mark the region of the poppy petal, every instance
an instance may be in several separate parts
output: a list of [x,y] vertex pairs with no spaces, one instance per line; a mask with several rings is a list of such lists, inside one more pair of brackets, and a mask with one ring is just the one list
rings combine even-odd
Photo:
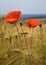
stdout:
[[20,20],[21,12],[22,11],[11,11],[13,12],[9,12],[4,19],[4,21],[6,21],[8,23],[12,23],[16,22]]
[[35,19],[30,19],[26,21],[28,22],[27,23],[28,27],[35,27],[39,24],[41,23],[37,20]]
[[4,22],[7,22],[12,24],[13,23],[17,21],[17,19],[12,18],[10,19],[4,19]]

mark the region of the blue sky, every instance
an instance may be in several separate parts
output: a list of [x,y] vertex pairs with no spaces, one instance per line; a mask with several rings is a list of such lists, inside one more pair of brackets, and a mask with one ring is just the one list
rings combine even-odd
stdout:
[[22,11],[22,14],[46,14],[46,0],[0,0],[0,13],[3,15],[9,12],[10,11],[18,10]]

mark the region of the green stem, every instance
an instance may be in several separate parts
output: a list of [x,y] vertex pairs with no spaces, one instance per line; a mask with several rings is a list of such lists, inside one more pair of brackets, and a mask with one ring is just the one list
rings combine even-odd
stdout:
[[32,51],[33,39],[33,27],[31,31],[32,32],[30,41],[31,47],[30,46],[31,51],[31,55],[32,55]]
[[31,54],[32,56],[32,51],[33,39],[33,29],[32,27],[32,32],[31,43]]
[[16,40],[15,44],[16,42],[15,47],[15,48],[19,49],[19,45],[18,36],[16,34],[15,38]]
[[[25,34],[24,35],[24,37],[25,43],[27,47],[28,50],[28,44]],[[21,27],[23,34],[24,32],[22,25]]]
[[19,32],[17,25],[16,24],[17,33],[18,31],[19,43],[19,47],[21,48],[22,47],[21,44],[21,40]]
[[6,23],[5,26],[5,30],[4,34],[6,34]]
[[[19,44],[20,50],[22,46],[21,45],[21,39],[19,33],[19,31],[16,23],[16,27],[18,34],[19,40]],[[19,58],[19,53],[18,56]],[[20,63],[18,64],[20,65]]]
[[11,45],[12,41],[12,37],[11,36],[9,37],[10,49],[12,49],[12,43]]
[[[32,35],[31,46],[34,44],[33,43],[33,27],[32,29]],[[31,48],[32,48],[32,47],[31,47]]]
[[40,31],[41,41],[41,46],[42,58],[43,65],[44,65],[43,53],[43,29],[44,28],[40,27]]
[[8,37],[7,39],[6,37],[4,41],[5,41],[6,48],[10,49],[9,48],[7,41],[8,40],[9,41]]
[[[26,39],[25,33],[24,36],[25,43],[27,47],[28,53],[30,52],[30,48],[28,44],[29,44],[29,42],[28,38]],[[28,57],[30,61],[32,60],[30,59],[31,57],[29,53],[28,56]],[[21,25],[22,32],[24,33],[23,27]],[[29,64],[31,65],[31,62]]]

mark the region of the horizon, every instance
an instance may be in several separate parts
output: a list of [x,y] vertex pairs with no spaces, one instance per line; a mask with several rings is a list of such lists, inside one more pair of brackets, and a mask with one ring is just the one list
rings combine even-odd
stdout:
[[[46,18],[46,14],[23,14],[21,15],[21,19],[24,19],[22,20],[26,19],[37,18]],[[6,15],[1,16],[4,18],[5,16]]]
[[[46,14],[20,14],[23,15],[46,15]],[[0,15],[2,16],[6,16],[8,14],[2,14],[4,15]]]

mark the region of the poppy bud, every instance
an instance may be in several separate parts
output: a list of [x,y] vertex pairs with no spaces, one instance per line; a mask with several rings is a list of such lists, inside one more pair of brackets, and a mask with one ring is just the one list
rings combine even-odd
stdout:
[[17,35],[15,36],[16,38],[17,40]]
[[20,23],[20,27],[21,26],[24,24]]
[[40,22],[39,27],[42,27],[42,24]]

